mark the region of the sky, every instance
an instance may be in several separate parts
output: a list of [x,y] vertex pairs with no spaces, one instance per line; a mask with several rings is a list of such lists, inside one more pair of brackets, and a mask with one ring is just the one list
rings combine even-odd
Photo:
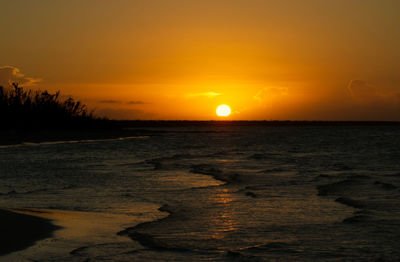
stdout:
[[400,120],[400,1],[392,0],[218,0],[0,0],[0,85],[17,82],[28,88],[55,91],[60,90],[62,94],[80,99],[99,115],[117,119],[206,120],[222,119],[215,114],[217,105],[224,104],[231,106],[232,114],[223,120]]

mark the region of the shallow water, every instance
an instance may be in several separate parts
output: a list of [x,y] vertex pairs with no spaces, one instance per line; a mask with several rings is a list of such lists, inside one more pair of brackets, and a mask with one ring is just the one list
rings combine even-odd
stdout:
[[[48,209],[55,214],[66,214],[62,220],[49,216],[67,228],[56,232],[53,238],[41,241],[34,247],[9,255],[21,259],[81,261],[88,258],[98,261],[211,261],[319,261],[396,261],[400,259],[400,138],[400,127],[293,127],[230,127],[163,128],[154,136],[110,140],[16,145],[0,147],[0,208]],[[72,228],[77,225],[85,225],[89,219],[98,220],[98,232],[102,232],[102,238],[87,232],[79,238]]]

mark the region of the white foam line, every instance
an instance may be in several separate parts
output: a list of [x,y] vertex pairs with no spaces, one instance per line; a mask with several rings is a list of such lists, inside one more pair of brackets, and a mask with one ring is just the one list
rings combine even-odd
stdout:
[[40,142],[36,143],[32,142],[24,142],[19,144],[9,145],[0,145],[0,149],[14,148],[19,147],[29,147],[45,145],[55,145],[62,144],[83,143],[90,143],[99,142],[116,141],[120,141],[134,139],[145,139],[150,137],[148,136],[132,136],[128,137],[123,137],[107,139],[96,139],[76,140],[66,140],[47,142]]

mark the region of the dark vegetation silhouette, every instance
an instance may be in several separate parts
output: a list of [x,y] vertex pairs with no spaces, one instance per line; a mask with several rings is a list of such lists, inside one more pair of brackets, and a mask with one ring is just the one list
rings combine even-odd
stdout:
[[88,110],[86,105],[80,101],[70,97],[65,98],[61,96],[59,91],[55,93],[50,93],[47,91],[41,91],[25,90],[17,84],[13,83],[11,88],[5,88],[0,85],[0,129],[22,129],[26,130],[30,129],[59,128],[90,128],[109,127],[110,123],[107,119],[96,117],[93,112]]

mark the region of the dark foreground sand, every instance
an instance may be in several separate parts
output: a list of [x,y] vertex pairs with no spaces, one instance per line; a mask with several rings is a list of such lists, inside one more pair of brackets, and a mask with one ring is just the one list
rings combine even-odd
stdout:
[[12,252],[24,249],[32,245],[37,241],[45,238],[50,237],[55,230],[60,229],[60,227],[53,225],[50,220],[44,218],[23,214],[0,209],[0,255],[4,255]]

